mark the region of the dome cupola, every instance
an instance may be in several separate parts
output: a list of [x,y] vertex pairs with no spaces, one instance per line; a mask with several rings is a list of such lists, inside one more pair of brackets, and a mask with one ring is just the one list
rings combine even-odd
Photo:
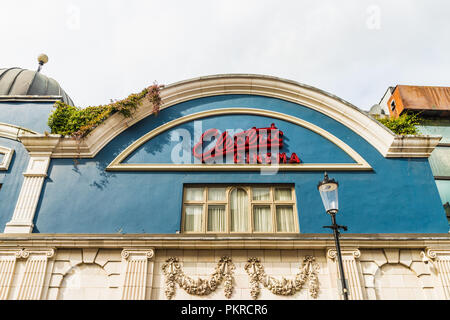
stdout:
[[61,87],[57,81],[44,75],[38,71],[34,71],[15,67],[13,68],[0,68],[0,96],[8,96],[20,98],[20,97],[41,96],[46,96],[54,98],[60,98],[62,102],[70,105],[74,105],[73,101]]

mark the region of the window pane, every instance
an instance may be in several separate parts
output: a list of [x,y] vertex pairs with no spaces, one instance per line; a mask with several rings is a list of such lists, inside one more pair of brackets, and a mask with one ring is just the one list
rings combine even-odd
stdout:
[[225,223],[225,205],[211,205],[209,206],[208,207],[208,231],[222,232],[226,232]]
[[230,202],[231,224],[231,231],[236,232],[248,232],[248,198],[247,194],[244,190],[240,189],[234,189],[230,195]]
[[253,200],[263,201],[267,201],[271,200],[270,197],[270,189],[268,188],[254,188],[252,189],[253,193]]
[[209,188],[208,191],[208,200],[211,201],[225,201],[226,199],[226,193],[225,195],[226,189],[224,188]]
[[293,207],[291,206],[277,206],[276,209],[277,231],[280,232],[295,232],[295,231],[293,209]]
[[441,120],[425,120],[423,124],[416,127],[419,129],[420,134],[427,135],[438,135],[442,136],[440,143],[450,143],[450,124],[449,120],[439,119]]
[[436,147],[429,158],[429,162],[434,176],[450,176],[450,147]]
[[288,201],[292,200],[291,188],[276,188],[275,191],[275,200],[278,201]]
[[443,204],[450,202],[450,180],[435,180],[436,184]]
[[188,205],[190,206],[185,206],[185,223],[184,230],[187,232],[201,232],[202,230],[202,220],[203,206],[198,206]]
[[186,188],[186,200],[189,201],[202,201],[204,200],[203,193],[204,188]]
[[254,232],[273,232],[272,225],[272,219],[271,210],[270,206],[254,206],[253,215]]

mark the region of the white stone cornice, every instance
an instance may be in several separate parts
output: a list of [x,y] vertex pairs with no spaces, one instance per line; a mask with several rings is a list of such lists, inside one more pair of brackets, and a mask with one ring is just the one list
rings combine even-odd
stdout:
[[6,95],[0,95],[0,101],[4,101],[25,102],[54,102],[62,100],[63,97],[58,95]]
[[40,134],[34,135],[23,134],[18,137],[22,143],[29,153],[30,155],[35,156],[51,156],[56,147],[60,143],[61,135],[38,135]]
[[[187,80],[170,85],[161,90],[162,105],[161,110],[185,101],[205,97],[232,94],[249,94],[277,98],[305,106],[326,115],[348,127],[367,141],[385,157],[428,157],[440,139],[440,137],[432,136],[397,136],[369,115],[347,102],[335,96],[313,87],[287,80],[268,76],[241,74],[232,74],[228,75],[217,75]],[[53,150],[52,158],[71,158],[75,157],[92,158],[109,142],[129,127],[152,114],[153,108],[150,102],[145,100],[131,118],[125,118],[119,114],[114,114],[90,133],[86,138],[79,142],[67,137],[61,137]],[[30,139],[28,135],[20,138],[27,149],[35,152],[45,149],[50,149],[54,142],[46,143],[47,140],[56,139],[56,135],[34,137]]]
[[0,137],[15,140],[19,140],[19,135],[22,134],[32,135],[37,134],[37,133],[29,129],[24,128],[17,126],[5,123],[0,123]]
[[440,136],[414,136],[410,135],[402,136],[397,135],[394,140],[392,144],[387,151],[386,156],[391,158],[396,157],[429,157],[431,153],[439,143],[442,137]]

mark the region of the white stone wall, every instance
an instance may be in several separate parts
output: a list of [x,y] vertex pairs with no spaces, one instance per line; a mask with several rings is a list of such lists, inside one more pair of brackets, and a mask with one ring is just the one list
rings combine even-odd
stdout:
[[[165,291],[167,287],[166,279],[162,267],[170,257],[177,258],[182,271],[186,277],[193,279],[209,279],[214,272],[219,261],[224,256],[228,256],[235,268],[233,272],[233,290],[230,299],[252,299],[252,288],[250,278],[244,268],[250,258],[258,258],[267,275],[281,281],[283,277],[292,280],[299,271],[305,256],[313,256],[318,266],[319,291],[316,298],[312,297],[308,289],[308,282],[295,294],[286,296],[276,295],[261,284],[258,299],[340,299],[338,272],[335,255],[332,248],[279,250],[271,249],[227,249],[213,250],[135,248],[119,249],[89,248],[41,249],[0,250],[0,299],[167,299]],[[370,249],[342,248],[344,267],[350,292],[350,299],[447,299],[449,278],[447,267],[450,251],[439,251],[415,249],[378,248]],[[202,296],[190,295],[176,283],[172,299],[226,299],[223,281],[212,293]]]

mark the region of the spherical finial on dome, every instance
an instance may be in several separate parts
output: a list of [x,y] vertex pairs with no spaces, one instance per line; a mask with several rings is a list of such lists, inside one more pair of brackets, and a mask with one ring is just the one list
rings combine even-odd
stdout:
[[40,54],[38,57],[38,61],[40,65],[42,65],[48,62],[48,56],[45,54]]
[[37,72],[40,72],[41,69],[44,64],[48,62],[48,56],[45,54],[41,54],[38,56],[38,60],[39,64]]

